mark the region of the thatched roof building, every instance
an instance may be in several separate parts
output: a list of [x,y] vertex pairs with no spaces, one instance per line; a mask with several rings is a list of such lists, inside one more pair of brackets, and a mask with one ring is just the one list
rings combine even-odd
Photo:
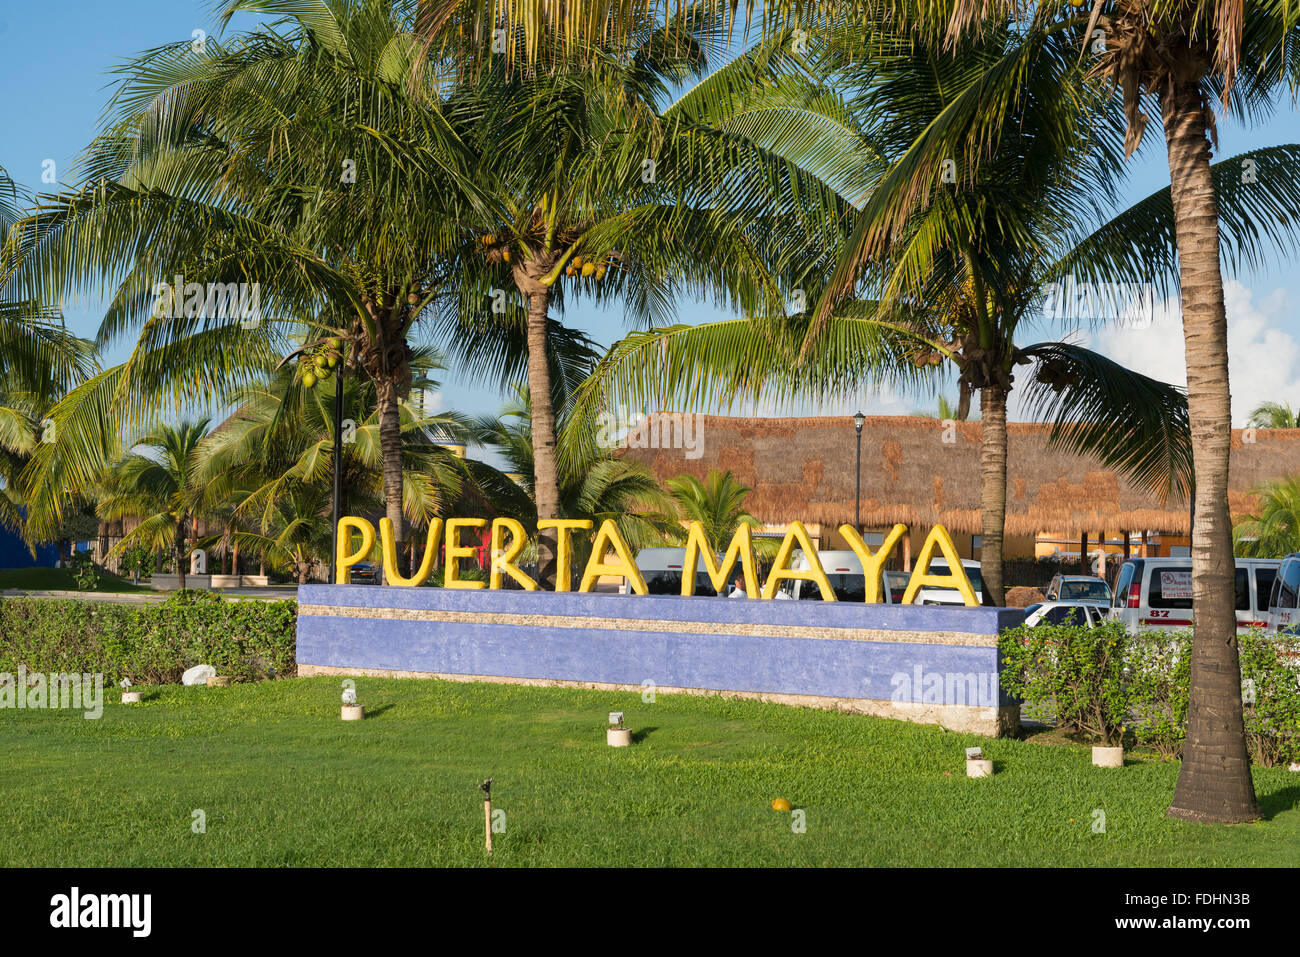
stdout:
[[[712,469],[729,470],[752,490],[745,507],[761,521],[776,524],[797,520],[833,527],[854,521],[855,477],[855,428],[851,417],[761,418],[695,416],[688,450],[674,440],[674,427],[682,425],[680,414],[656,413],[625,439],[625,455],[645,464],[662,480],[686,473],[702,478]],[[862,525],[875,529],[901,523],[913,528],[942,524],[955,532],[980,532],[979,422],[944,423],[934,418],[867,417],[862,433]],[[1046,530],[1073,535],[1106,530],[1150,530],[1187,534],[1190,508],[1184,499],[1165,501],[1140,491],[1095,460],[1047,449],[1048,424],[1010,423],[1009,431],[1006,533],[1010,536],[1033,536]],[[1233,430],[1230,505],[1234,517],[1254,509],[1253,489],[1263,481],[1300,474],[1300,430]]]

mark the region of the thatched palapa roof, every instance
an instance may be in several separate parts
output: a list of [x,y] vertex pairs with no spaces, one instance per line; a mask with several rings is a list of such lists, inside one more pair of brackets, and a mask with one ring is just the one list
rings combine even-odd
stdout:
[[[656,413],[625,439],[623,454],[648,466],[662,481],[685,473],[702,478],[712,469],[727,470],[753,490],[745,502],[748,510],[763,522],[779,524],[795,520],[834,526],[854,520],[855,429],[851,417],[752,418],[699,415],[694,420],[695,459],[689,457],[672,431],[681,414]],[[941,523],[955,532],[980,532],[980,422],[956,422],[947,434],[940,419],[900,417],[867,417],[862,434],[862,520],[865,527],[880,527],[901,523],[917,529]],[[1092,459],[1047,449],[1048,423],[1009,423],[1006,534],[1031,535],[1046,531],[1077,535],[1104,531],[1147,530],[1186,534],[1190,524],[1188,503],[1182,498],[1165,501],[1139,490]],[[1244,444],[1242,430],[1234,430],[1232,440],[1230,506],[1234,518],[1257,507],[1253,490],[1264,481],[1300,474],[1300,430],[1259,430]]]

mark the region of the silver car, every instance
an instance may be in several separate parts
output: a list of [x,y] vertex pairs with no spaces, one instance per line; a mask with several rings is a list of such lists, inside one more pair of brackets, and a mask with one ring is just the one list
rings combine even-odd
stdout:
[[1106,581],[1098,577],[1090,576],[1057,574],[1052,579],[1045,593],[1045,602],[1083,602],[1110,606],[1112,599],[1112,592]]

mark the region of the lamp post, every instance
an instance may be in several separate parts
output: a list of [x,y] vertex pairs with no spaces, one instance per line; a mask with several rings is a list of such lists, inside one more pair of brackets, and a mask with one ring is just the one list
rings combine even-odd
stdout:
[[865,419],[864,414],[859,411],[853,416],[856,434],[856,470],[855,515],[855,531],[861,532],[860,510],[861,492],[861,447],[862,431]]
[[342,493],[342,432],[344,388],[344,364],[340,356],[336,371],[336,392],[334,404],[333,462],[332,519],[331,553],[330,562],[330,584],[334,583],[337,577],[338,527],[340,518]]

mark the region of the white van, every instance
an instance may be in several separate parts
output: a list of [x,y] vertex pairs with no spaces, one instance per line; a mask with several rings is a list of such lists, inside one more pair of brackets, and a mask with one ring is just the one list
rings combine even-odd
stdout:
[[[865,598],[865,586],[862,564],[855,552],[847,551],[818,551],[819,559],[838,600],[863,602]],[[879,600],[884,603],[896,604],[901,603],[910,572],[883,571]],[[965,605],[957,588],[932,587],[928,586],[921,589],[915,599],[914,604],[945,605]],[[804,580],[787,580],[782,582],[781,589],[792,598],[821,600],[821,591],[815,582]],[[980,567],[978,562],[964,560],[962,564],[978,600],[982,601]],[[930,573],[938,575],[949,574],[949,568],[946,559],[938,558],[930,562]],[[797,570],[807,570],[810,566],[801,550],[795,551],[790,568]]]
[[[857,555],[851,550],[822,551],[818,550],[818,558],[838,601],[864,602],[865,598],[865,584],[862,564]],[[821,590],[816,582],[805,580],[787,580],[782,581],[778,591],[793,599],[822,600]],[[790,565],[791,570],[808,570],[811,566],[801,549],[795,549]]]
[[[682,573],[686,552],[685,548],[646,548],[638,553],[635,561],[647,585],[649,594],[668,594],[681,596],[682,590]],[[716,592],[701,559],[697,567],[694,595],[716,597]],[[629,593],[631,589],[625,577],[619,589],[621,593]],[[739,561],[735,569],[735,574],[741,574]],[[722,556],[715,556],[715,563],[720,562]],[[724,597],[730,589],[729,586],[723,592]]]
[[1300,600],[1300,553],[1291,553],[1282,560],[1271,590],[1266,615],[1266,630],[1271,633],[1295,634],[1300,631]]
[[[1124,562],[1119,573],[1113,595],[1110,617],[1125,622],[1128,632],[1134,633],[1141,628],[1184,628],[1193,625],[1191,568],[1191,558],[1133,558]],[[1236,614],[1238,631],[1267,625],[1269,604],[1281,559],[1240,559],[1236,560]]]

